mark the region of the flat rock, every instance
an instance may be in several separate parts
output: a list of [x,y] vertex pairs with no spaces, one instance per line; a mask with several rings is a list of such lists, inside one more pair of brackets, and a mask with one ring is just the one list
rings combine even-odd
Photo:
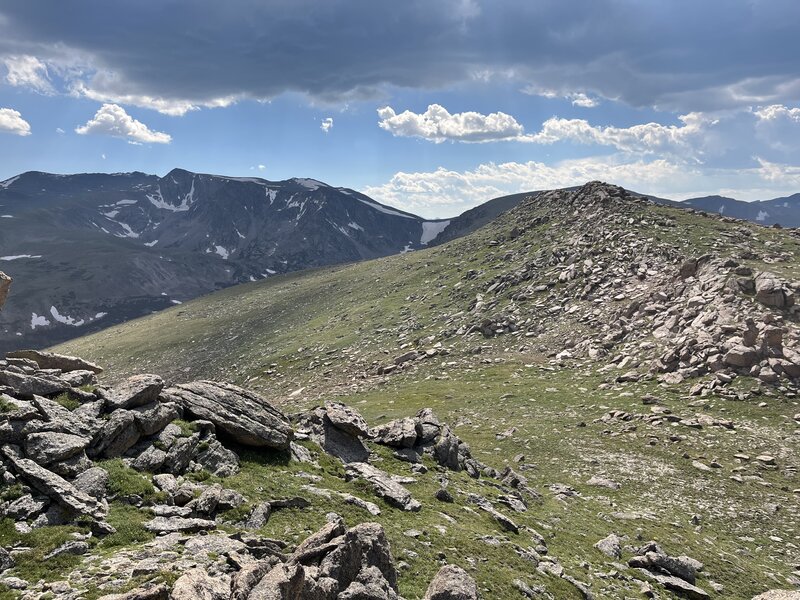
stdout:
[[51,463],[68,459],[82,452],[88,446],[90,439],[70,434],[55,432],[41,432],[28,435],[24,443],[24,449],[27,457],[42,465],[47,465]]
[[234,385],[209,381],[198,381],[179,385],[164,391],[163,396],[180,404],[189,417],[211,421],[220,430],[242,445],[258,447],[269,447],[281,450],[287,450],[293,437],[293,431],[285,415],[262,397]]
[[183,532],[192,533],[216,528],[216,523],[210,520],[195,518],[169,517],[157,517],[145,523],[144,527],[148,530],[155,533],[162,533]]
[[142,374],[132,376],[122,382],[107,394],[107,399],[109,410],[113,410],[123,408],[132,408],[149,404],[156,400],[164,386],[164,381],[160,376],[151,374]]
[[376,494],[393,506],[408,511],[419,511],[422,505],[413,498],[411,494],[406,488],[392,480],[388,474],[367,463],[357,462],[346,464],[346,474],[351,479],[359,477],[367,481],[373,488]]
[[754,597],[752,600],[800,600],[800,591],[786,590],[770,590]]
[[370,433],[369,427],[364,419],[358,411],[353,408],[342,403],[329,401],[325,403],[326,416],[334,427],[352,435],[360,437],[369,437]]
[[98,374],[102,373],[103,369],[95,364],[78,357],[37,350],[20,350],[5,354],[9,358],[20,358],[34,361],[38,365],[40,369],[57,369],[66,373],[73,371],[89,371]]

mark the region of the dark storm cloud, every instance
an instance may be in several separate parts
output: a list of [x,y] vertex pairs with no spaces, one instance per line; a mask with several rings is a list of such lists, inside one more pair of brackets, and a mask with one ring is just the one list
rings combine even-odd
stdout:
[[681,110],[709,110],[757,103],[790,102],[800,100],[800,36],[796,35],[800,4],[795,0],[537,0],[408,0],[401,2],[378,0],[166,0],[157,2],[90,0],[30,0],[0,7],[0,56],[31,55],[61,67],[60,73],[77,89],[99,99],[131,98],[131,102],[159,107],[153,99],[211,105],[242,98],[270,98],[287,91],[301,92],[324,101],[377,95],[385,85],[436,88],[480,77],[508,78],[531,91],[590,92],[636,105],[654,105]]

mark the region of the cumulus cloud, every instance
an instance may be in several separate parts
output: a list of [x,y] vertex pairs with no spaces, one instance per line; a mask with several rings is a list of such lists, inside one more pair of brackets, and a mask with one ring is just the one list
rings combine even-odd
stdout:
[[781,105],[769,105],[771,106],[761,107],[755,110],[754,113],[761,121],[773,121],[786,120],[800,123],[800,108],[791,108]]
[[[790,104],[800,99],[800,39],[793,25],[800,21],[800,4],[794,0],[731,2],[727,0],[674,0],[667,4],[610,0],[508,0],[499,11],[490,0],[410,0],[400,3],[371,0],[228,0],[175,0],[169,3],[125,2],[103,11],[98,0],[79,3],[50,2],[45,12],[37,2],[6,3],[0,10],[0,56],[34,56],[46,64],[68,54],[81,60],[74,73],[85,85],[81,90],[101,101],[137,104],[172,114],[244,98],[267,99],[285,92],[297,92],[322,100],[375,97],[394,87],[428,89],[475,81],[475,74],[507,74],[516,86],[584,93],[588,98],[618,99],[635,106],[659,106],[683,113],[753,105]],[[149,24],[147,28],[129,27],[132,22]],[[578,106],[589,102],[575,97]]]
[[333,127],[334,122],[332,117],[328,117],[321,120],[320,128],[323,132],[327,134]]
[[22,56],[8,56],[3,59],[7,72],[5,79],[10,85],[20,87],[27,87],[44,94],[50,94],[55,91],[49,79],[47,65],[37,58],[33,56],[24,55]]
[[574,106],[578,106],[584,108],[591,108],[595,107],[599,105],[599,101],[596,99],[590,97],[584,93],[574,93],[567,96]]
[[153,143],[168,144],[172,139],[170,135],[149,129],[146,125],[128,115],[122,107],[114,104],[103,104],[93,118],[89,120],[86,124],[75,129],[76,133],[83,135],[90,134],[104,135],[126,139],[131,143]]
[[625,152],[668,153],[680,152],[693,154],[699,149],[697,141],[719,121],[701,113],[692,113],[678,117],[682,125],[665,125],[653,122],[624,128],[609,126],[596,126],[583,119],[566,119],[554,117],[545,121],[538,133],[526,134],[524,128],[513,116],[500,112],[485,115],[475,112],[451,114],[442,105],[432,104],[424,113],[418,114],[407,110],[399,114],[389,106],[379,109],[379,126],[397,137],[417,137],[437,143],[452,141],[480,143],[506,141],[542,144],[552,144],[558,142],[573,142],[579,144],[609,146]]
[[27,136],[31,134],[31,128],[28,122],[23,119],[20,112],[9,108],[0,108],[0,133],[8,133],[21,136]]
[[417,137],[438,143],[446,141],[477,142],[475,143],[520,139],[525,129],[510,115],[500,112],[485,115],[475,112],[467,112],[452,114],[439,104],[431,104],[424,113],[417,114],[407,110],[398,115],[393,108],[387,106],[378,110],[380,127],[398,137]]
[[447,218],[501,195],[575,186],[594,180],[602,180],[637,191],[667,198],[678,199],[724,193],[744,200],[763,199],[796,192],[800,182],[800,168],[759,160],[756,167],[725,169],[691,166],[660,158],[651,160],[632,159],[626,154],[561,161],[551,164],[536,161],[480,164],[472,170],[458,171],[442,168],[427,172],[398,172],[385,184],[366,187],[363,192],[381,202],[431,218]]

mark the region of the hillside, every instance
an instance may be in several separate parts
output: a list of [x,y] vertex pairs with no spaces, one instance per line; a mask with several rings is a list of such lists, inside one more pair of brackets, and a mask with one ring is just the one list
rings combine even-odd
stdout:
[[[359,410],[372,425],[430,408],[470,446],[475,459],[496,469],[512,467],[540,497],[517,507],[491,477],[473,480],[462,472],[447,475],[456,491],[456,511],[443,515],[431,497],[441,471],[416,472],[387,461],[382,467],[402,476],[410,492],[424,501],[419,514],[387,509],[374,519],[384,526],[394,553],[410,566],[400,572],[400,592],[410,598],[420,597],[444,557],[469,570],[485,597],[620,598],[654,594],[665,599],[687,581],[657,580],[635,555],[658,546],[668,556],[687,556],[704,563],[689,597],[749,598],[772,587],[797,587],[799,410],[797,401],[798,331],[794,299],[800,275],[797,232],[656,205],[612,186],[593,183],[579,189],[544,193],[527,200],[471,235],[437,247],[347,266],[291,274],[231,288],[55,348],[105,365],[104,382],[115,383],[134,373],[153,372],[175,383],[201,378],[226,380],[253,389],[288,412],[305,410],[333,398]],[[303,536],[317,527],[328,505],[313,505],[265,527],[268,534]],[[513,518],[519,532],[504,531],[489,514],[475,513],[470,494],[491,498],[490,505]],[[259,459],[245,456],[242,469],[255,474]],[[601,540],[621,546],[608,555],[594,546]],[[340,485],[327,473],[317,472],[328,486]],[[297,486],[296,479],[281,479],[281,485]],[[390,458],[375,447],[379,461]]]
[[193,173],[176,168],[162,178],[141,173],[56,175],[37,172],[24,173],[0,184],[0,267],[17,280],[16,292],[0,315],[0,349],[49,345],[176,304],[223,287],[316,266],[352,262],[424,247],[447,223],[424,219],[380,204],[353,190],[332,187],[309,178],[274,182],[256,178],[236,178]]

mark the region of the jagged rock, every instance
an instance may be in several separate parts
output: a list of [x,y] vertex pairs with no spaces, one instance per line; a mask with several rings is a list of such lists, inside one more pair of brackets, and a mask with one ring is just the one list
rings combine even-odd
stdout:
[[114,411],[96,435],[90,450],[90,456],[102,456],[110,458],[120,456],[133,446],[139,440],[141,433],[135,424],[136,420],[134,413],[128,410],[121,409]]
[[458,566],[452,565],[444,565],[437,573],[431,582],[424,597],[424,600],[478,600],[478,595],[477,586],[473,578]]
[[109,410],[123,409],[128,409],[149,404],[156,400],[164,386],[164,381],[160,376],[151,374],[141,374],[132,376],[125,380],[108,393],[107,399]]
[[370,433],[369,427],[359,412],[353,408],[339,402],[325,402],[325,409],[326,415],[334,427],[354,436],[361,437],[369,437]]
[[174,584],[171,594],[171,600],[229,600],[230,596],[230,583],[227,577],[211,577],[201,569],[192,569],[183,574]]
[[237,454],[225,447],[215,438],[204,440],[201,444],[205,443],[206,446],[204,450],[200,450],[194,460],[201,465],[213,475],[220,477],[228,477],[236,474],[239,470],[239,458]]
[[515,522],[494,508],[490,502],[485,498],[476,494],[471,493],[468,497],[470,501],[489,514],[494,518],[503,529],[515,533],[519,533],[519,527]]
[[158,471],[162,466],[168,454],[156,446],[150,445],[134,459],[131,465],[135,470],[142,472],[149,472],[153,473]]
[[269,502],[262,502],[255,506],[248,517],[241,526],[245,529],[252,530],[260,529],[266,525],[269,519],[271,512],[271,507]]
[[346,474],[349,479],[360,477],[367,481],[373,488],[378,496],[384,499],[391,505],[406,511],[419,511],[422,505],[413,498],[407,489],[398,483],[394,482],[388,474],[367,463],[359,462],[346,464]]
[[301,426],[309,431],[311,439],[319,445],[325,453],[340,459],[343,463],[360,462],[366,462],[369,457],[369,452],[358,436],[336,426],[332,420],[328,417],[327,410],[323,408],[317,408],[303,415],[300,420]]
[[14,520],[28,520],[32,519],[42,512],[48,503],[38,498],[34,498],[31,494],[25,494],[8,504],[3,511],[4,515]]
[[156,517],[153,519],[143,524],[145,528],[155,533],[162,533],[181,532],[192,533],[200,531],[215,529],[216,523],[213,521],[197,518],[167,517]]
[[105,506],[58,475],[48,470],[29,459],[21,458],[15,450],[8,446],[3,446],[2,451],[17,473],[30,485],[62,506],[79,514],[85,514],[100,521],[105,518],[107,511]]
[[179,438],[173,443],[168,452],[162,465],[162,469],[168,473],[177,474],[183,473],[187,468],[196,449],[199,442],[199,434],[194,434],[187,438]]
[[[59,377],[73,388],[89,385],[95,385],[97,382],[97,377],[95,371],[85,370],[76,370],[62,373]],[[95,396],[89,392],[73,389],[66,392],[71,396],[77,396],[86,398]]]
[[56,369],[66,373],[74,371],[88,371],[97,374],[102,373],[103,369],[95,364],[78,357],[37,350],[20,350],[6,353],[7,358],[18,358],[30,360],[36,363],[40,369]]
[[100,597],[98,600],[169,600],[169,590],[166,584],[159,584],[148,587],[142,587],[125,593],[105,595]]
[[745,346],[736,346],[730,349],[724,356],[723,361],[727,364],[735,367],[748,368],[756,364],[759,360],[758,355],[755,349]]
[[382,444],[394,447],[403,448],[409,448],[414,446],[417,441],[417,420],[407,417],[401,419],[397,419],[383,425],[375,428],[375,441]]
[[319,563],[320,578],[330,578],[338,582],[340,587],[346,589],[349,584],[357,580],[359,573],[366,567],[375,567],[392,589],[396,591],[397,581],[397,574],[391,554],[389,543],[382,526],[376,523],[362,523],[346,531],[343,536],[332,541],[336,546],[328,551]]
[[193,418],[211,421],[221,431],[228,435],[240,444],[258,447],[269,447],[281,450],[287,450],[293,436],[292,428],[283,414],[266,400],[255,394],[233,385],[208,381],[198,381],[179,385],[164,391],[164,397],[181,405],[187,415]]
[[142,436],[148,436],[153,435],[164,429],[167,425],[180,416],[178,408],[175,404],[154,401],[149,403],[138,406],[130,410],[135,420],[137,428]]
[[594,547],[607,556],[611,558],[619,559],[621,556],[621,539],[617,535],[613,533],[594,544]]
[[766,592],[752,598],[752,600],[800,600],[800,591],[784,590],[770,590]]
[[216,483],[206,488],[196,500],[192,503],[192,507],[195,512],[202,515],[213,515],[216,511],[223,488],[220,484]]
[[672,557],[663,552],[656,549],[645,552],[644,555],[631,557],[628,562],[631,567],[649,569],[647,570],[664,571],[680,578],[694,585],[696,577],[696,572],[702,568],[702,564],[688,557]]
[[31,375],[5,370],[0,370],[0,385],[5,385],[15,390],[15,395],[25,399],[32,398],[34,395],[45,396],[58,394],[70,389],[70,385],[63,380],[55,376],[40,372],[35,375]]
[[419,411],[416,416],[417,423],[418,443],[422,445],[426,444],[433,443],[440,433],[442,425],[432,409],[428,408],[424,408]]
[[642,568],[640,571],[669,590],[677,592],[692,600],[706,600],[710,598],[709,594],[702,589],[676,576],[653,573]]
[[767,306],[781,308],[790,306],[794,303],[792,296],[787,294],[784,289],[781,281],[775,274],[768,272],[759,272],[755,278],[756,300]]
[[1,547],[0,548],[0,573],[7,570],[11,568],[15,565],[15,561],[11,556],[8,551]]
[[337,600],[397,600],[398,597],[396,592],[386,580],[380,570],[372,565],[361,569],[357,576],[355,581],[351,582],[346,589],[337,596]]
[[89,439],[74,435],[55,432],[43,432],[29,434],[23,443],[26,456],[43,466],[51,463],[68,459],[83,451],[89,445]]
[[279,564],[269,571],[259,583],[255,585],[248,596],[248,599],[257,600],[272,600],[295,599],[299,600],[303,598],[302,592],[305,581],[305,572],[302,566],[297,564]]

